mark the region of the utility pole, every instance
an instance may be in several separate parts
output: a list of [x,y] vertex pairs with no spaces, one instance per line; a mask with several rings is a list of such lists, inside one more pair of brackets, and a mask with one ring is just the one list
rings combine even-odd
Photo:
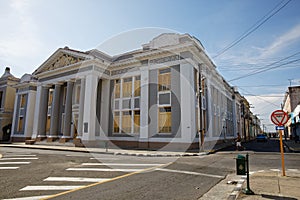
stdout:
[[203,121],[202,104],[202,95],[204,87],[203,89],[202,86],[202,64],[199,64],[198,82],[199,94],[199,112],[200,124],[199,141],[199,152],[205,151],[204,150],[204,134]]

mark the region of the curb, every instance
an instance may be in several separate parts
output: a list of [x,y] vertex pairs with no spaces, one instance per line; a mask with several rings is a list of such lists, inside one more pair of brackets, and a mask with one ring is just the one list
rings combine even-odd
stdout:
[[285,147],[290,151],[295,153],[299,153],[300,151],[300,149],[295,149],[291,147],[284,141],[283,140],[284,146]]
[[197,153],[187,153],[169,154],[156,154],[138,153],[119,152],[102,152],[90,150],[90,151],[82,149],[70,149],[54,148],[48,147],[28,146],[9,145],[0,145],[0,146],[4,147],[19,148],[36,149],[47,150],[66,151],[71,152],[90,153],[102,154],[117,155],[127,156],[146,157],[185,157],[209,155],[209,152]]
[[227,199],[228,200],[236,200],[241,192],[242,191],[242,187],[245,181],[246,177],[247,176],[242,176],[241,178],[243,179],[238,180],[238,182],[236,186],[231,193]]

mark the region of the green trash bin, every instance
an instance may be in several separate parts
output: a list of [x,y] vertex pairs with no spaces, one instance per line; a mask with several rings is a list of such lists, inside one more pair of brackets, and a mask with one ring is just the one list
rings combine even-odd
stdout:
[[241,155],[237,155],[236,162],[236,167],[237,175],[246,175],[246,160],[245,156]]

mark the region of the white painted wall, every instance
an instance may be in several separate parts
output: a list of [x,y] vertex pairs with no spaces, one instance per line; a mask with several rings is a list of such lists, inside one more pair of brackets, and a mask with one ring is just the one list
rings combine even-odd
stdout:
[[192,64],[188,63],[185,63],[180,65],[180,76],[181,98],[181,127],[182,141],[190,143],[194,140],[196,132],[195,115],[195,104],[194,79],[194,73]]

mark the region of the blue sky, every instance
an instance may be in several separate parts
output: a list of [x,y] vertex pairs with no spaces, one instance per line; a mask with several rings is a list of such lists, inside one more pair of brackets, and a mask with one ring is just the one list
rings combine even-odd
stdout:
[[[126,40],[134,48],[139,48],[141,44],[148,42],[152,36],[162,31],[173,31],[181,33],[188,33],[196,37],[201,41],[210,57],[214,56],[248,29],[277,5],[285,3],[289,0],[180,0],[129,0],[125,1],[119,0],[109,0],[105,1],[97,0],[25,0],[15,1],[0,0],[0,65],[4,72],[4,66],[10,66],[13,74],[19,77],[26,73],[31,73],[40,65],[58,48],[66,46],[83,51],[98,47],[105,49],[107,42],[118,36],[128,34],[137,30],[149,30],[142,38],[133,38]],[[300,0],[292,0],[281,10],[255,31],[235,46],[220,56],[212,59],[217,66],[218,70],[231,85],[239,87],[239,91],[254,105],[253,112],[260,115],[263,123],[270,124],[269,117],[271,111],[279,108],[285,92],[291,81],[291,85],[300,85],[300,68],[298,62],[234,81],[230,80],[252,72],[257,69],[269,67],[267,65],[300,51]],[[300,56],[297,55],[288,60],[297,60]],[[269,130],[273,130],[273,126],[268,126]]]

